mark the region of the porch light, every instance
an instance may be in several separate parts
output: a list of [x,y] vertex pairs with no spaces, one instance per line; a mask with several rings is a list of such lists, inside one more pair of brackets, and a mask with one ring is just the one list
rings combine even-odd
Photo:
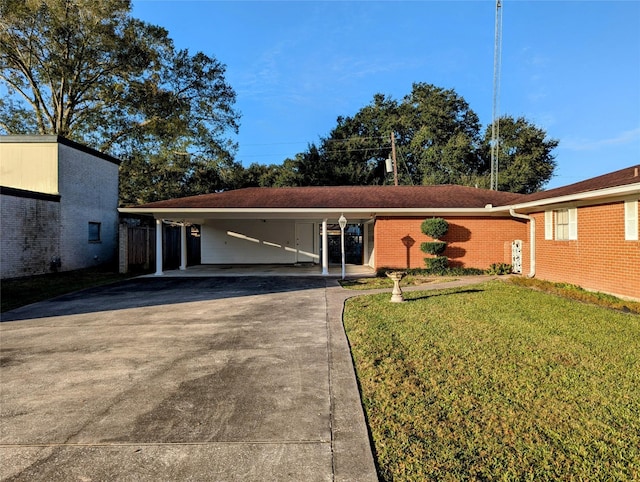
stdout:
[[342,279],[345,280],[345,255],[344,234],[344,230],[347,224],[347,220],[342,213],[338,221],[341,231],[341,259],[342,275]]

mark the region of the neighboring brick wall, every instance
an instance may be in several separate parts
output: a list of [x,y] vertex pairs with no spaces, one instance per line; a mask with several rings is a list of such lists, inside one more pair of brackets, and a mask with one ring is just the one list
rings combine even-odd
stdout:
[[[511,218],[479,217],[444,217],[449,223],[449,232],[442,238],[449,243],[444,254],[449,257],[450,265],[486,269],[493,263],[511,263],[511,242],[518,239],[523,241],[523,273],[527,273],[529,268],[529,238],[527,222]],[[432,240],[421,232],[421,224],[425,218],[396,218],[378,217],[375,224],[375,267],[380,268],[425,268],[424,258],[429,256],[421,251],[420,246],[422,242]]]
[[0,199],[0,218],[1,222],[0,231],[0,278],[5,279],[46,273],[51,272],[51,258],[60,256],[60,238],[59,234],[60,212],[60,202],[38,198],[1,194]]
[[[117,254],[118,226],[118,165],[94,155],[60,144],[59,149],[59,187],[61,198],[61,248],[62,270],[80,269],[102,264],[115,262]],[[88,242],[88,222],[97,222],[101,224],[101,241],[98,243]]]
[[545,280],[575,284],[587,289],[623,296],[640,299],[640,241],[624,241],[624,202],[579,208],[577,218],[578,239],[573,241],[545,240],[544,219],[544,212],[534,214],[538,228],[536,234],[536,277]]

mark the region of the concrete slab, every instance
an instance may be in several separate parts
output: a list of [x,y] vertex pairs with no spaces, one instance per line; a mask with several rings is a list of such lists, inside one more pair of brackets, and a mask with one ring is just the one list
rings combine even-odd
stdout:
[[134,280],[81,292],[3,313],[0,328],[2,374],[0,400],[0,479],[5,480],[364,480],[377,480],[355,379],[340,315],[344,297],[331,294],[340,289],[334,280],[314,277],[173,278],[159,277]]

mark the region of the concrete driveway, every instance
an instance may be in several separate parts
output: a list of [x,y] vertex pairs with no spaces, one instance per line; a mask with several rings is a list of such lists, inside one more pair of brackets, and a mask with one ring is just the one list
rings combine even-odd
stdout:
[[345,294],[333,279],[297,277],[283,278],[248,277],[244,278],[143,278],[69,295],[2,314],[0,329],[1,385],[0,402],[0,478],[4,480],[141,480],[286,481],[377,480],[349,352],[340,317]]

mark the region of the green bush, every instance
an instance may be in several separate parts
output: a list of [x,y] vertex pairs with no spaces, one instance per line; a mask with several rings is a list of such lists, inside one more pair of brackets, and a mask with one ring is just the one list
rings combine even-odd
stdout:
[[440,274],[445,272],[448,268],[448,259],[445,255],[432,258],[424,258],[426,266],[428,272],[434,274]]
[[428,235],[434,239],[438,239],[447,234],[448,228],[448,222],[442,218],[431,218],[423,220],[421,226],[422,233]]
[[504,275],[512,273],[512,265],[505,263],[493,263],[486,272],[487,274],[492,275]]
[[438,241],[432,242],[425,242],[421,243],[421,250],[426,253],[433,255],[439,255],[445,251],[447,244],[446,242]]

